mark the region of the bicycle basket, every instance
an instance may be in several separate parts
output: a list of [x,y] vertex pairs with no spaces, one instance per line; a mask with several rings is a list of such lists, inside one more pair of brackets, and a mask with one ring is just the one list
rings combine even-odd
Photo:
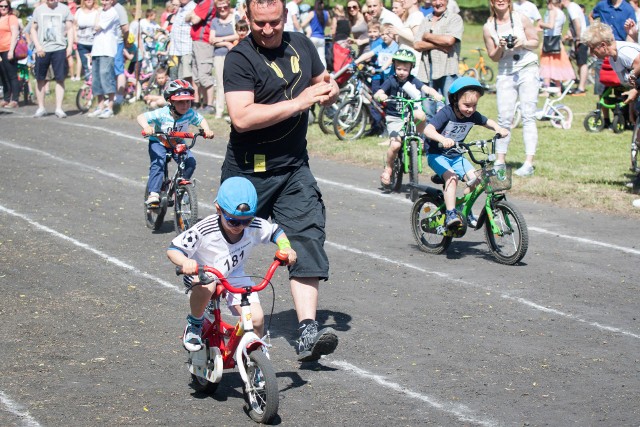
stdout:
[[486,192],[490,193],[508,190],[512,187],[512,168],[508,167],[501,169],[495,169],[492,167],[482,169],[482,175],[486,188]]

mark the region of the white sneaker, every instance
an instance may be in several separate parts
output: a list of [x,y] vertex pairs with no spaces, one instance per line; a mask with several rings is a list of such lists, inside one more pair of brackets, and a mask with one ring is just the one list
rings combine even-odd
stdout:
[[103,112],[104,110],[100,109],[102,108],[97,107],[94,111],[87,114],[87,118],[88,117],[94,118],[100,116]]
[[67,114],[61,109],[56,109],[55,112],[56,117],[63,119],[63,118],[67,118]]
[[112,110],[108,108],[102,111],[101,114],[97,116],[98,118],[103,119],[110,118],[114,115]]
[[150,192],[146,201],[146,205],[151,205],[158,204],[160,201],[159,194],[155,192]]
[[524,177],[532,176],[534,173],[534,167],[530,165],[523,164],[523,165],[513,173],[519,176]]
[[640,199],[634,199],[632,203],[633,207],[638,208],[640,208]]
[[45,116],[47,113],[45,108],[38,108],[35,113],[33,117],[35,118],[39,118]]

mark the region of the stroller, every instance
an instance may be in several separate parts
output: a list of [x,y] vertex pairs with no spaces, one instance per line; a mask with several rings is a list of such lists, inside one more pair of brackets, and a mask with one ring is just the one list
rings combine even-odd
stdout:
[[619,78],[611,66],[608,57],[604,59],[600,73],[600,82],[605,86],[605,90],[599,99],[596,105],[596,109],[587,114],[584,120],[584,126],[587,131],[592,132],[600,132],[604,127],[605,122],[601,108],[602,107],[613,111],[613,118],[611,122],[612,129],[614,133],[620,133],[627,129],[631,129],[632,125],[630,118],[629,105],[624,103],[625,97],[621,94],[629,90],[621,85]]

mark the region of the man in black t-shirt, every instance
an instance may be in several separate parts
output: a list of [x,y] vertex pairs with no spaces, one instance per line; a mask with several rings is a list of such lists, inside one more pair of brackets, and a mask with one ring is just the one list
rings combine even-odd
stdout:
[[309,108],[316,103],[328,106],[337,100],[338,86],[328,75],[313,44],[304,34],[283,32],[286,11],[283,0],[247,0],[247,14],[251,33],[227,54],[224,67],[224,86],[228,112],[232,122],[229,142],[222,170],[222,181],[232,176],[245,176],[255,185],[259,198],[257,216],[271,218],[285,230],[293,248],[299,255],[297,264],[290,268],[291,290],[299,323],[300,338],[295,342],[299,361],[317,360],[323,355],[333,353],[339,340],[331,327],[318,330],[318,324],[315,320],[318,297],[319,279],[328,279],[329,263],[323,247],[325,239],[325,209],[317,183],[309,168],[306,137]]

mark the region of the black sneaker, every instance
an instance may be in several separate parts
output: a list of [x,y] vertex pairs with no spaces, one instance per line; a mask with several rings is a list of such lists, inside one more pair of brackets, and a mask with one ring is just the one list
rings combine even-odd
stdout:
[[335,332],[332,328],[324,328],[318,332],[318,322],[314,321],[305,326],[301,333],[300,337],[296,342],[296,351],[298,355],[298,361],[303,362],[319,360],[322,355],[327,355],[333,353],[338,344],[338,338]]

